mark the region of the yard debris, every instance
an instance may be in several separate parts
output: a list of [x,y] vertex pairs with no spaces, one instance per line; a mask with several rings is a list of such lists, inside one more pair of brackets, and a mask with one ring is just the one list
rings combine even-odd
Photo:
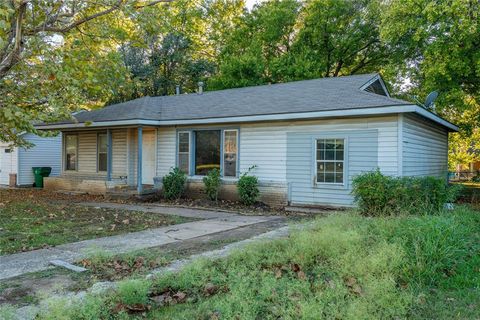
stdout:
[[203,291],[206,296],[209,296],[214,294],[217,293],[218,289],[219,289],[218,286],[210,282],[206,284]]
[[362,295],[363,293],[363,291],[360,285],[358,284],[356,279],[352,277],[347,277],[344,281],[345,285],[348,287],[350,292],[358,296]]
[[74,265],[71,264],[62,260],[51,260],[50,263],[51,264],[55,266],[62,267],[75,272],[84,272],[88,270],[85,268]]

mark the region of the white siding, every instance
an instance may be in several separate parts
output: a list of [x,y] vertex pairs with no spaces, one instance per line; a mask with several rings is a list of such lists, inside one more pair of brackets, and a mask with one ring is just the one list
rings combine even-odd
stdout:
[[[9,174],[17,173],[17,164],[18,148],[14,148],[10,147],[8,143],[0,142],[0,185],[9,185]],[[5,149],[14,149],[9,153],[5,153]]]
[[403,115],[403,122],[402,138],[403,144],[402,148],[403,158],[403,175],[408,176],[428,176],[447,177],[448,163],[448,133],[446,129],[428,120],[416,115]]
[[166,175],[172,168],[176,166],[176,129],[173,127],[164,127],[158,129],[157,138],[157,176],[162,177]]
[[398,175],[397,136],[397,116],[382,117],[339,119],[308,121],[297,121],[276,123],[244,124],[240,125],[240,171],[244,172],[254,165],[258,166],[254,173],[262,180],[277,181],[286,181],[287,137],[287,132],[331,132],[337,130],[347,130],[378,129],[378,166],[384,174],[394,175]]
[[32,167],[51,167],[52,169],[50,176],[58,176],[61,172],[61,159],[62,149],[61,136],[46,138],[37,136],[33,134],[26,134],[24,137],[27,141],[32,143],[36,146],[28,149],[20,148],[18,150],[18,164],[17,185],[32,185],[34,181],[34,175],[33,177]]
[[[97,137],[98,133],[107,133],[104,129],[103,131],[86,131],[75,133],[63,133],[66,134],[78,134],[78,158],[77,171],[63,171],[67,175],[90,176],[93,178],[106,178],[106,172],[97,172]],[[112,178],[116,178],[127,175],[127,129],[115,129],[111,131],[112,135]]]
[[112,130],[112,177],[123,176],[127,176],[127,133],[126,129],[119,129],[117,130]]
[[[290,186],[290,199],[293,204],[323,204],[332,205],[349,206],[353,204],[353,197],[351,194],[351,187],[352,179],[357,175],[363,172],[375,170],[378,165],[378,129],[371,130],[356,130],[340,131],[336,130],[329,132],[324,131],[318,132],[295,132],[287,134],[287,179]],[[319,138],[341,138],[345,139],[345,150],[344,163],[345,173],[343,185],[327,184],[318,184],[314,183],[314,177],[316,173],[315,153],[316,149],[315,140]]]

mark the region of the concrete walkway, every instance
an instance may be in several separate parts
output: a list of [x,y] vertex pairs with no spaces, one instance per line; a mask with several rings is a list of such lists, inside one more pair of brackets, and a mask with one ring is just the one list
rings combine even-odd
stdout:
[[72,263],[88,256],[89,249],[99,249],[114,253],[124,253],[135,250],[159,246],[184,240],[235,229],[241,227],[283,218],[280,217],[268,216],[244,216],[230,213],[202,210],[167,207],[151,207],[139,205],[129,205],[105,203],[97,203],[95,204],[84,204],[99,207],[119,208],[129,210],[143,211],[188,217],[204,218],[205,220],[191,222],[142,231],[88,240],[56,246],[56,247],[9,255],[0,257],[0,280],[17,276],[27,273],[45,270],[51,267],[49,263],[53,260],[61,260]]

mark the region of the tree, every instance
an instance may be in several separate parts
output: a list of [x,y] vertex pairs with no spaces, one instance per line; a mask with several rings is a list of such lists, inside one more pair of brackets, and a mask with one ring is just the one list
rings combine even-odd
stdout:
[[291,66],[289,70],[290,78],[332,77],[377,71],[387,63],[390,53],[388,49],[382,42],[380,38],[380,15],[382,6],[379,0],[361,0],[357,1],[343,0],[316,0],[308,3],[301,16],[300,30],[294,45]]
[[[71,109],[75,109],[84,102],[85,95],[94,91],[89,88],[89,81],[74,76],[84,76],[92,82],[100,82],[90,62],[93,56],[86,54],[85,47],[81,47],[81,37],[88,37],[90,42],[94,36],[89,32],[95,32],[102,37],[107,34],[118,35],[119,19],[106,19],[114,12],[123,12],[117,16],[121,18],[134,17],[137,11],[157,4],[171,1],[172,0],[144,1],[110,0],[97,1],[77,0],[56,1],[42,0],[9,0],[0,3],[0,121],[3,125],[0,129],[0,140],[20,144],[25,143],[17,133],[22,132],[36,132],[32,124],[33,121],[48,121],[68,116]],[[107,58],[116,59],[107,52],[97,54],[103,56],[100,65],[109,63]],[[112,31],[116,28],[117,34]],[[111,36],[107,39],[111,42]]]
[[377,0],[352,1],[348,0],[316,0],[303,3],[298,0],[270,0],[254,7],[251,13],[245,13],[238,28],[229,39],[220,57],[218,74],[209,81],[210,87],[223,88],[262,84],[266,83],[345,75],[375,71],[382,67],[389,60],[389,49],[380,40],[380,14],[383,5]]
[[180,84],[182,92],[194,92],[198,87],[198,81],[204,81],[214,73],[218,55],[227,35],[235,25],[235,21],[242,11],[244,6],[244,1],[206,0],[182,0],[174,2],[165,10],[145,10],[145,15],[137,21],[135,39],[121,46],[120,51],[125,67],[129,70],[128,83],[114,89],[116,92],[109,103],[128,100],[147,95],[155,96],[175,93],[175,86]]
[[273,0],[256,5],[250,13],[245,12],[239,21],[236,29],[226,38],[225,45],[219,57],[218,74],[208,81],[209,89],[218,89],[262,84],[270,82],[277,82],[282,80],[281,70],[283,56],[290,51],[295,32],[295,25],[298,17],[300,6],[299,0]]
[[438,90],[440,94],[436,104],[437,112],[442,116],[459,125],[461,129],[460,135],[453,135],[450,142],[451,153],[460,164],[475,160],[480,160],[478,155],[479,145],[476,139],[471,138],[477,135],[480,122],[480,7],[479,1],[467,0],[435,1],[429,0],[391,0],[388,9],[384,11],[382,26],[382,37],[390,46],[395,48],[395,61],[389,68],[388,72],[392,77],[409,79],[410,85],[406,91],[409,95],[424,97],[431,91]]

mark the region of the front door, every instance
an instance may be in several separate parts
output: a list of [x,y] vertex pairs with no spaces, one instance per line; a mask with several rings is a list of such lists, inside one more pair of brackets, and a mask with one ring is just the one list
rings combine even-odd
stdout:
[[13,148],[5,147],[0,147],[0,184],[8,185],[9,183],[9,174],[13,172],[14,172],[14,165],[12,157],[14,151]]
[[142,184],[148,184],[153,185],[153,178],[155,175],[156,168],[155,163],[156,155],[155,157],[156,151],[156,143],[155,139],[156,135],[154,130],[143,130],[142,149]]

